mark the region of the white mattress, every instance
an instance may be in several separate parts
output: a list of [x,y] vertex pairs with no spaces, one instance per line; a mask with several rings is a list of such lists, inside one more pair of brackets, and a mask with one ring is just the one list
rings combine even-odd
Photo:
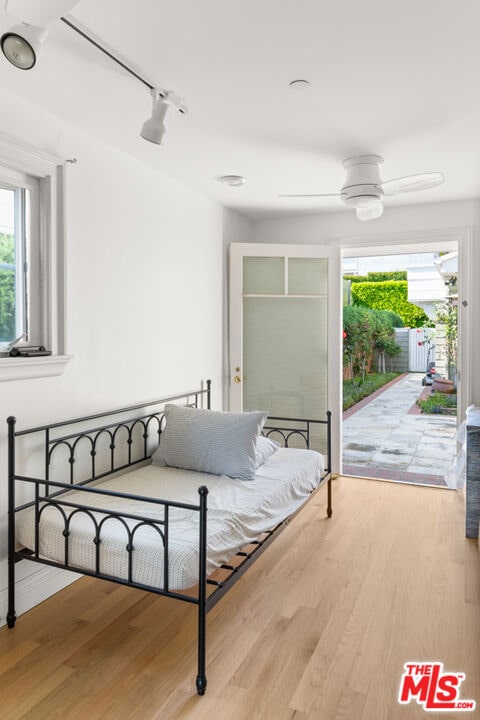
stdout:
[[[208,546],[207,573],[226,562],[242,547],[265,531],[270,530],[300,507],[319,483],[324,469],[323,457],[316,451],[280,448],[258,469],[253,481],[245,481],[173,468],[149,465],[98,483],[95,487],[138,495],[199,505],[198,489],[202,484],[208,486],[207,541]],[[198,532],[199,512],[170,507],[169,540],[169,589],[183,590],[198,582]],[[163,588],[163,547],[159,535],[153,528],[144,526],[135,533],[134,546],[133,581],[152,587]],[[110,519],[103,525],[102,532],[100,572],[120,578],[128,578],[127,534],[119,520]],[[95,571],[94,527],[91,519],[83,512],[72,519],[70,538],[70,566]],[[101,508],[133,513],[155,519],[163,519],[163,506],[72,490],[63,499]],[[40,529],[40,553],[43,557],[64,563],[64,521],[57,509],[49,507],[42,514]],[[16,540],[22,546],[33,550],[34,542],[33,508],[22,511],[17,519]],[[131,527],[137,522],[129,519],[128,523]],[[64,507],[67,514],[72,510]]]

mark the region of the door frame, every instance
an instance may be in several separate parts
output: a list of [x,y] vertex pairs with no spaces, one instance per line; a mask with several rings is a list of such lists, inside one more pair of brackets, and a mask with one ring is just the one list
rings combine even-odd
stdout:
[[346,236],[339,240],[343,257],[378,255],[382,254],[381,250],[388,250],[388,254],[397,254],[409,252],[421,253],[437,250],[440,244],[447,250],[450,244],[452,249],[458,249],[458,273],[459,281],[458,304],[458,343],[457,376],[459,383],[457,425],[465,419],[467,407],[471,403],[472,381],[472,345],[471,341],[472,323],[471,311],[472,275],[472,253],[473,231],[471,226],[423,231],[415,231],[383,234],[379,236]]
[[[370,255],[381,254],[382,249],[388,248],[390,252],[411,252],[414,246],[415,252],[427,252],[443,244],[446,248],[449,241],[455,242],[458,249],[459,297],[459,344],[458,367],[459,387],[457,424],[466,418],[466,408],[472,403],[472,370],[473,366],[471,334],[473,325],[470,309],[472,305],[473,270],[472,265],[473,231],[471,225],[462,227],[423,231],[389,232],[378,235],[342,236],[326,240],[330,244],[322,246],[333,252],[331,266],[336,265],[336,277],[329,286],[329,375],[332,379],[331,398],[336,396],[336,400],[332,405],[332,470],[336,474],[341,472],[342,456],[342,350],[343,344],[342,331],[342,308],[343,304],[341,259],[345,255]],[[304,247],[314,249],[318,245],[297,245],[250,242],[244,243],[232,242],[229,246],[230,286],[232,282],[231,274],[232,258],[238,252],[237,247],[255,255],[255,249],[262,248],[265,253],[269,247],[278,253],[278,248],[292,248]],[[231,322],[231,286],[227,301],[229,308],[228,316],[230,326],[227,333],[226,351],[228,355],[224,391],[224,397],[229,402],[231,371],[233,364],[230,352]],[[234,292],[240,292],[238,286]]]
[[242,265],[241,260],[244,255],[262,257],[282,256],[297,257],[323,257],[328,259],[328,352],[327,373],[329,389],[329,409],[332,413],[332,473],[340,473],[341,457],[342,394],[341,389],[342,367],[342,331],[341,314],[342,302],[341,257],[340,247],[332,245],[311,245],[256,243],[232,243],[230,247],[229,330],[229,364],[228,368],[229,404],[230,409],[233,403],[238,404],[238,396],[232,393],[241,393],[241,385],[233,382],[234,377],[238,374],[237,368],[242,366],[243,351],[242,342]]

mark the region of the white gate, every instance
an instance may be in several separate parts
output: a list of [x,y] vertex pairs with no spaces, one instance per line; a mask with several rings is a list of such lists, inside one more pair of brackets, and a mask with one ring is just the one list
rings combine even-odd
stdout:
[[427,368],[427,362],[435,361],[435,347],[432,338],[433,332],[431,328],[418,328],[409,330],[409,372],[425,372]]

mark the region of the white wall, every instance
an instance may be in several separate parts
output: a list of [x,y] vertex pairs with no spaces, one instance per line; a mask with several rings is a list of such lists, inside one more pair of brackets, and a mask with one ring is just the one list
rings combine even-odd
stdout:
[[444,203],[417,204],[405,207],[387,207],[382,217],[372,222],[359,222],[353,213],[348,211],[317,214],[304,214],[257,220],[253,225],[250,242],[316,244],[337,244],[345,248],[363,245],[374,246],[384,242],[386,238],[398,245],[410,241],[417,232],[419,246],[426,238],[430,240],[440,233],[450,230],[453,236],[458,229],[470,228],[472,235],[472,253],[470,267],[463,269],[464,273],[470,273],[470,294],[468,307],[460,307],[462,326],[468,330],[470,344],[471,386],[466,404],[480,404],[480,375],[477,371],[480,365],[480,335],[475,331],[480,313],[480,284],[475,277],[480,268],[480,202],[476,199]]
[[[67,251],[66,284],[67,353],[74,355],[63,376],[0,383],[1,417],[17,416],[17,429],[124,405],[198,387],[202,379],[213,379],[213,406],[222,407],[222,310],[224,259],[224,220],[222,207],[9,94],[0,92],[0,131],[56,155],[78,158],[76,166],[68,167],[66,201]],[[19,610],[25,609],[57,589],[63,582],[56,573],[23,562],[19,564],[20,585]],[[6,578],[6,426],[0,428],[0,612],[4,618]],[[152,152],[161,152],[162,148],[152,147]]]

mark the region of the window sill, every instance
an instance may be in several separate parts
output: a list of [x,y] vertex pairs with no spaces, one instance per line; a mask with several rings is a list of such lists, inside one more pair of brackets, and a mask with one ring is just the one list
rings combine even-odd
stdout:
[[57,376],[63,374],[67,365],[74,356],[68,355],[54,355],[48,356],[21,358],[0,357],[0,382],[8,381]]

